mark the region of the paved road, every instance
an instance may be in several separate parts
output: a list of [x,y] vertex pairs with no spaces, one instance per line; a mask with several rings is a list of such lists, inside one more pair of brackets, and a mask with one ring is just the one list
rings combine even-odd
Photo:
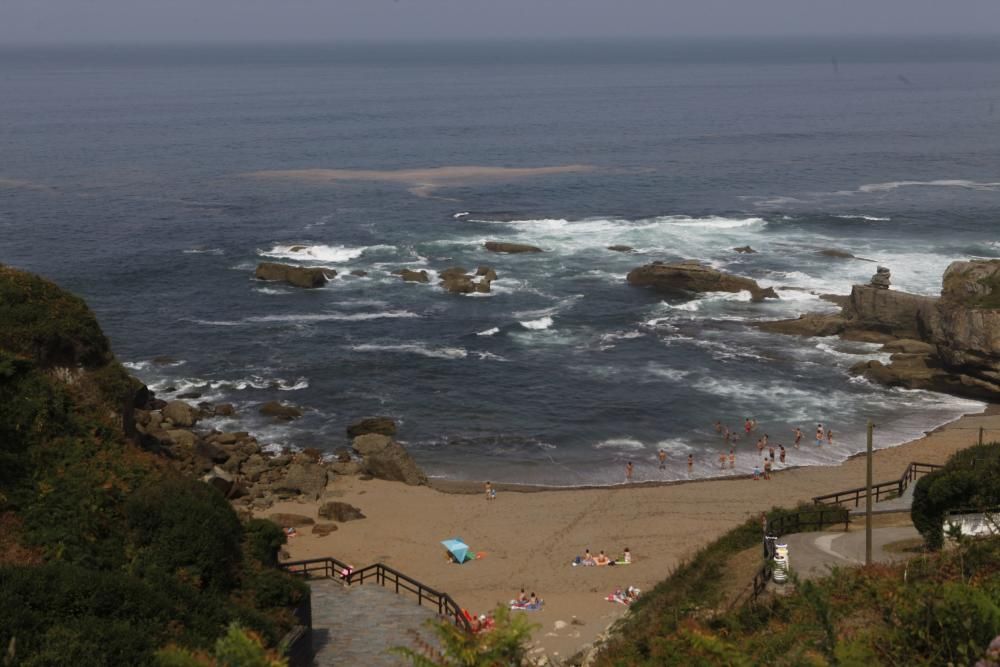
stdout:
[[[778,542],[785,541],[789,547],[789,562],[792,570],[802,579],[810,579],[826,576],[831,567],[863,565],[865,556],[865,532],[862,530],[849,532],[821,532],[799,533],[786,536]],[[885,563],[903,561],[910,557],[907,553],[888,552],[884,550],[885,545],[902,540],[921,537],[913,526],[877,528],[873,529],[873,543],[872,556],[874,562]]]
[[432,634],[424,625],[427,619],[436,618],[436,611],[417,605],[415,598],[399,595],[377,585],[369,584],[346,587],[336,580],[318,579],[309,582],[312,598],[314,664],[318,667],[390,666],[409,665],[408,661],[387,652],[389,648],[400,645],[413,647],[411,631],[417,629],[426,640],[432,639]]

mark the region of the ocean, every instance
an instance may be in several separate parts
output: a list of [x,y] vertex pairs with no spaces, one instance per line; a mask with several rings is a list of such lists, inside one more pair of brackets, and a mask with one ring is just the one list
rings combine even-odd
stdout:
[[[736,430],[751,415],[772,441],[789,445],[796,425],[806,433],[802,450],[789,449],[788,465],[833,465],[864,448],[865,421],[875,421],[877,447],[903,443],[982,404],[944,395],[875,386],[846,372],[854,362],[881,356],[876,345],[760,333],[751,322],[836,310],[820,294],[846,293],[885,264],[897,289],[934,295],[949,261],[1000,255],[1000,44],[983,39],[841,40],[284,45],[0,47],[0,261],[48,276],[89,301],[120,359],[164,399],[194,391],[207,401],[234,403],[237,417],[205,421],[205,427],[250,431],[272,447],[316,447],[331,453],[348,445],[344,427],[361,415],[389,415],[400,423],[400,439],[432,477],[562,486],[623,483],[625,461],[634,461],[637,482],[747,473],[757,459],[753,438],[738,441],[736,470],[717,471],[717,419]],[[627,271],[653,260],[696,259],[776,288],[781,300],[753,305],[745,293],[669,298],[625,284]],[[454,266],[492,266],[499,276],[489,295],[458,296],[430,284],[406,284],[392,272],[406,267],[436,273]],[[319,290],[303,290],[252,279],[260,260],[335,268],[341,275]],[[289,424],[270,423],[256,409],[270,399],[294,403],[306,413]],[[538,255],[495,255],[482,249],[485,240],[523,242],[545,249]],[[835,431],[834,445],[816,448],[810,437],[819,421]],[[863,259],[837,259],[818,252],[843,250]],[[658,449],[669,452],[666,472],[657,468]],[[608,251],[615,243],[633,247],[631,254]]]

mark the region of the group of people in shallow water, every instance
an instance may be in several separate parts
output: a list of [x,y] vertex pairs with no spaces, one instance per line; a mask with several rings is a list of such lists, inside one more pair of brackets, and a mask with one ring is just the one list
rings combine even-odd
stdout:
[[[724,450],[718,454],[718,464],[720,470],[735,469],[736,453],[736,443],[743,437],[749,439],[758,427],[757,418],[745,417],[743,428],[744,436],[717,420],[714,425],[716,432],[720,434],[729,448],[728,456]],[[771,443],[769,434],[765,433],[757,439],[756,445],[761,461],[754,465],[753,479],[770,479],[771,473],[776,461],[785,464],[787,455],[785,445],[778,443]],[[825,443],[829,445],[833,445],[834,435],[832,429],[824,429],[823,423],[819,423],[816,428],[815,441],[817,448]],[[799,450],[803,437],[802,427],[795,427],[792,432],[794,437],[794,448]],[[660,470],[666,470],[667,452],[661,447],[657,454]],[[625,471],[626,482],[632,482],[634,474],[634,463],[628,460]],[[693,453],[687,456],[688,474],[692,473],[695,461]]]

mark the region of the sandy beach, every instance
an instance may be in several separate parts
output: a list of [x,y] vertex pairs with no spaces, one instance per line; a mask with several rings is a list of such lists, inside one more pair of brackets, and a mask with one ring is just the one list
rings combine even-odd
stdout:
[[[337,479],[319,503],[282,503],[263,513],[290,512],[314,517],[321,502],[336,499],[359,507],[368,518],[343,524],[326,538],[312,535],[307,527],[289,541],[287,549],[293,560],[330,555],[360,567],[380,560],[439,590],[449,592],[459,604],[478,614],[512,598],[521,587],[545,599],[544,611],[529,612],[540,627],[534,638],[550,654],[566,657],[590,642],[626,610],[603,598],[617,586],[633,585],[647,591],[695,550],[747,518],[773,506],[790,506],[818,495],[863,485],[865,476],[865,457],[855,457],[838,466],[796,468],[775,474],[772,480],[725,479],[666,484],[520,492],[501,488],[495,501],[487,502],[482,495],[459,492],[482,485],[450,485],[449,491],[357,478]],[[975,443],[980,426],[987,430],[986,440],[1000,439],[1000,405],[992,405],[982,414],[968,415],[907,444],[875,452],[874,481],[897,479],[911,461],[943,463],[951,453]],[[617,557],[626,546],[634,553],[634,564],[623,567],[571,567],[572,558],[588,548]],[[459,536],[483,558],[461,565],[448,563],[439,540]],[[556,629],[556,621],[570,622],[575,617],[580,622]],[[789,463],[794,465],[795,449],[789,449]],[[670,466],[686,466],[684,461],[668,461]]]

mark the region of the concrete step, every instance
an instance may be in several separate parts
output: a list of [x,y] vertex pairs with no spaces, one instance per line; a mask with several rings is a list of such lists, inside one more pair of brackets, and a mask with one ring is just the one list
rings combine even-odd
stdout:
[[425,625],[426,621],[437,617],[436,608],[420,607],[413,596],[397,594],[376,584],[345,586],[338,580],[318,579],[309,581],[312,597],[314,666],[323,667],[333,666],[346,667],[361,665],[376,667],[394,667],[411,664],[398,656],[387,653],[388,649],[400,645],[414,648],[411,630],[419,631],[422,637],[437,647],[436,636]]

